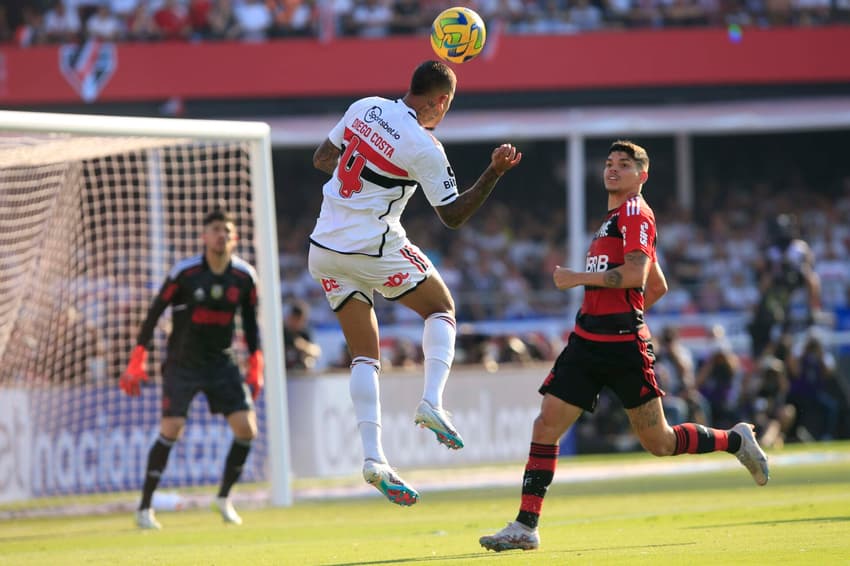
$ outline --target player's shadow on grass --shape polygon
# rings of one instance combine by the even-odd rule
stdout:
[[[790,523],[819,522],[850,522],[850,516],[833,516],[829,517],[813,517],[794,519],[768,520],[752,521],[733,523],[705,525],[687,527],[691,529],[721,528],[751,525],[766,525]]]
[[[491,561],[497,556],[503,555],[503,553],[494,553],[483,550],[479,552],[462,554],[415,557],[381,560],[366,562],[359,562],[329,563],[325,566],[373,566],[385,564],[400,564],[418,562],[463,560],[476,559]],[[669,543],[667,544],[656,544],[621,546],[612,546],[592,548],[566,549],[543,551],[549,556],[559,554],[600,551],[657,548],[693,545],[697,543]],[[504,557],[521,555],[520,551],[511,551],[504,553]]]

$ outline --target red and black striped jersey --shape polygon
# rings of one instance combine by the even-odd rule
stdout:
[[[172,306],[172,330],[168,339],[166,359],[182,367],[198,368],[220,363],[227,358],[233,358],[232,345],[235,329],[235,314],[239,311],[246,343],[251,354],[259,348],[259,333],[257,319],[256,273],[252,266],[237,256],[233,256],[229,265],[221,274],[213,273],[202,254],[178,262],[172,269],[150,307],[138,335],[137,344],[147,346],[152,338],[157,321],[168,305]]]
[[[626,254],[637,251],[646,254],[652,262],[656,262],[656,226],[654,213],[640,194],[630,198],[617,208],[609,211],[593,238],[586,256],[586,272],[601,272],[611,270],[623,265]],[[637,336],[648,337],[649,333],[643,321],[644,299],[644,288],[618,289],[585,285],[584,299],[576,320],[575,333],[587,339],[602,341],[624,341],[635,340]]]

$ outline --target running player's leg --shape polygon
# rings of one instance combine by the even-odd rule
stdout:
[[[756,441],[752,431],[753,426],[746,423],[739,423],[729,430],[717,429],[694,423],[687,423],[671,426],[666,422],[660,398],[655,398],[637,407],[626,409],[633,430],[645,449],[656,456],[667,456],[688,453],[696,454],[723,451],[734,454],[749,471],[758,485],[765,485],[769,478],[767,458]]]
[[[546,394],[543,399],[540,413],[534,421],[531,446],[523,477],[520,508],[516,519],[501,530],[491,535],[480,537],[479,542],[484,548],[498,552],[512,549],[532,550],[538,548],[540,541],[538,526],[544,498],[553,479],[559,453],[559,441],[584,411],[581,408],[566,402],[550,394]]]
[[[584,410],[594,411],[601,386],[593,378],[591,365],[593,360],[586,343],[573,334],[567,346],[561,353],[540,388],[540,393],[544,394],[540,412],[534,422],[529,456],[523,476],[521,505],[516,519],[496,534],[480,537],[479,542],[485,549],[498,551],[515,549],[530,550],[539,547],[540,539],[537,528],[544,498],[553,479],[558,457],[560,439],[576,421]]]
[[[664,393],[657,385],[654,372],[654,355],[651,345],[647,341],[639,340],[635,342],[622,343],[608,346],[612,351],[611,359],[621,366],[610,368],[618,374],[613,376],[608,383],[622,401],[634,432],[645,449],[656,456],[665,456],[689,453],[704,453],[724,451],[734,454],[750,472],[757,483],[762,486],[769,480],[767,459],[755,440],[751,425],[740,423],[728,431],[708,427],[694,423],[686,423],[669,426],[664,414],[661,399]]]

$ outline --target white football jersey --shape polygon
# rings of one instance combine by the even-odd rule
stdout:
[[[401,214],[417,186],[421,186],[430,204],[435,207],[453,202],[458,196],[457,183],[441,143],[418,123],[415,112],[400,99],[390,100],[379,97],[369,97],[354,102],[328,135],[329,140],[341,150],[341,157],[332,177],[324,186],[321,212],[310,238],[312,243],[336,252],[379,257],[402,248],[406,234],[400,222]]]

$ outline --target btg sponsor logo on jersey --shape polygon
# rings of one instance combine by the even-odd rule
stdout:
[[[396,140],[400,140],[400,135],[397,130],[390,125],[387,121],[382,118],[382,112],[381,108],[377,106],[373,106],[367,110],[364,116],[364,122],[369,123],[376,123],[381,126],[384,130]]]

